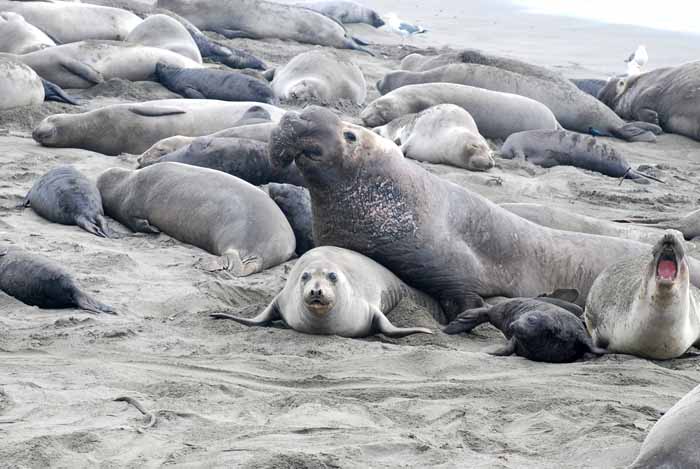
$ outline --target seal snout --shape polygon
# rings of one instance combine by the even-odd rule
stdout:
[[[43,121],[33,130],[32,134],[32,138],[39,143],[43,144],[48,143],[54,138],[57,132],[56,126],[47,121]]]
[[[312,313],[319,316],[323,316],[327,314],[333,309],[336,300],[335,293],[335,285],[339,279],[335,272],[326,272],[319,270],[314,272],[304,272],[301,277],[301,281],[303,292],[303,300],[307,310]]]

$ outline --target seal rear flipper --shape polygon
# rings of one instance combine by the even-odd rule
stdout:
[[[276,72],[276,68],[272,68],[267,70],[263,73],[263,76],[266,80],[271,82],[274,78]]]
[[[414,334],[421,333],[432,334],[432,331],[426,328],[417,327],[409,328],[402,328],[394,326],[380,310],[373,308],[372,323],[372,330],[383,334],[388,337],[399,338]]]
[[[377,57],[376,56],[373,52],[359,44],[353,39],[348,38],[346,41],[346,48],[353,50],[355,50],[366,53],[373,57]]]
[[[157,117],[164,116],[181,114],[185,114],[187,111],[183,109],[172,106],[166,106],[154,104],[155,105],[142,105],[130,107],[129,111],[135,114],[146,117]]]
[[[516,349],[516,339],[517,338],[513,337],[504,345],[491,350],[486,351],[489,355],[498,356],[509,356],[514,354]]]
[[[492,307],[482,307],[465,311],[460,314],[442,330],[444,332],[451,335],[465,332],[469,332],[482,323],[489,322],[489,311]]]
[[[15,208],[21,211],[22,211],[26,208],[31,206],[30,198],[31,194],[31,189],[24,198],[22,203],[17,205]]]
[[[66,59],[59,64],[67,71],[94,85],[104,82],[104,78],[101,73],[90,66],[84,63],[71,59]]]
[[[88,295],[78,290],[74,299],[76,304],[79,308],[93,313],[100,314],[108,314],[117,315],[116,311],[112,307],[102,303],[94,299]]]
[[[62,88],[55,84],[47,80],[43,79],[42,80],[45,96],[44,100],[47,101],[63,102],[64,103],[74,105],[79,105],[79,102],[74,98],[66,94]]]
[[[351,36],[351,39],[357,44],[361,46],[368,46],[371,44],[359,38],[354,36]]]
[[[260,326],[262,327],[269,326],[272,322],[283,319],[277,305],[277,298],[275,298],[260,314],[252,318],[245,318],[223,313],[211,313],[210,316],[213,319],[228,319],[233,320],[241,324],[249,326]]]

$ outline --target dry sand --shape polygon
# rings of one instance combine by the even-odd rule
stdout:
[[[481,351],[504,341],[498,331],[486,326],[467,336],[415,336],[393,341],[380,336],[359,340],[305,335],[281,328],[247,328],[232,322],[208,320],[210,310],[261,309],[281,288],[293,262],[241,280],[224,273],[209,274],[193,267],[207,253],[164,236],[132,235],[115,241],[97,238],[75,227],[48,223],[29,209],[21,213],[14,209],[35,180],[54,165],[70,163],[93,179],[108,167],[135,167],[135,156],[110,157],[82,150],[41,148],[28,135],[43,115],[80,109],[48,103],[38,109],[13,111],[0,115],[0,126],[9,130],[0,139],[0,243],[11,243],[60,261],[89,292],[119,310],[119,317],[98,317],[75,310],[45,310],[29,307],[0,292],[0,467],[46,468],[133,467],[353,468],[358,467],[500,467],[504,468],[623,467],[634,458],[642,440],[659,416],[700,381],[700,359],[694,358],[657,362],[616,354],[566,365],[537,364],[517,357],[494,358]],[[427,169],[498,202],[540,202],[603,218],[637,215],[682,214],[696,208],[700,199],[700,143],[665,134],[656,145],[612,142],[635,165],[650,164],[668,184],[636,184],[566,167],[547,170],[499,158],[497,168],[481,175],[439,165],[424,165]],[[80,94],[87,101],[82,110],[118,101],[166,98],[172,96],[157,84],[114,81]],[[358,62],[371,84],[397,65],[400,58],[427,39],[418,39],[413,46],[372,46],[378,57],[342,51]],[[249,50],[273,65],[281,65],[310,46],[284,42],[236,40],[227,43]],[[426,312],[406,302],[389,315],[396,324],[439,327]],[[138,432],[145,420],[134,407],[112,400],[123,395],[136,398],[159,419],[154,427]],[[599,60],[594,50],[575,59],[604,69],[614,56]],[[533,30],[526,40],[547,51],[547,30]],[[472,45],[500,53],[498,39],[486,34]],[[370,40],[396,44],[401,40],[358,26]],[[549,56],[550,65],[565,64],[574,56],[554,48]],[[360,109],[342,108],[345,118],[355,119]],[[616,28],[607,26],[608,38],[616,36]]]

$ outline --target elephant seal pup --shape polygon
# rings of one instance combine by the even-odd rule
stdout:
[[[156,77],[159,82],[172,91],[187,98],[198,99],[213,99],[227,101],[247,101],[269,103],[274,102],[274,93],[269,85],[245,74],[224,70],[205,68],[189,69],[163,63],[157,63],[156,68]]]
[[[611,79],[599,94],[599,99],[615,111],[622,118],[639,120],[661,126],[665,131],[679,134],[700,141],[700,98],[697,93],[700,82],[700,61],[694,61],[675,67],[658,69],[632,77]]]
[[[125,39],[126,42],[164,49],[180,54],[198,63],[202,64],[202,57],[199,48],[186,28],[179,22],[171,17],[161,14],[157,14],[148,17],[140,24],[133,29]]]
[[[298,3],[297,6],[314,10],[333,18],[343,24],[348,24],[363,23],[378,28],[382,27],[385,23],[377,12],[355,2],[344,0],[324,0],[322,1],[313,1]]]
[[[571,79],[570,81],[578,88],[582,91],[596,98],[597,98],[599,93],[607,83],[607,80],[597,79]]]
[[[23,207],[31,207],[40,216],[50,221],[66,225],[76,225],[90,233],[102,237],[109,237],[110,231],[104,216],[101,196],[95,184],[72,166],[62,165],[51,169],[36,182],[25,197]]]
[[[360,116],[366,125],[372,127],[380,126],[404,115],[420,112],[430,107],[440,104],[453,104],[464,108],[473,118],[481,134],[487,138],[504,140],[513,133],[539,129],[554,130],[560,127],[554,115],[546,106],[532,99],[517,95],[450,83],[430,83],[401,87],[375,100],[367,106]]]
[[[44,309],[78,308],[94,313],[116,314],[112,307],[99,302],[86,293],[82,291],[70,274],[61,266],[52,260],[44,256],[29,253],[19,248],[0,246],[0,290],[26,304]]]
[[[273,165],[270,160],[267,143],[254,140],[231,138],[198,137],[190,144],[158,159],[152,163],[175,162],[217,170],[237,177],[253,185],[260,185],[272,182],[285,183],[304,186],[304,178],[294,164],[284,167]]]
[[[284,112],[282,109],[267,104],[244,102],[230,102],[210,100],[173,99],[175,100],[160,100],[138,103],[110,105],[88,112],[77,114],[58,114],[47,117],[35,128],[32,135],[35,140],[44,146],[81,148],[109,155],[117,155],[123,153],[141,154],[157,141],[176,135],[191,136],[208,135],[231,127],[236,124],[248,109],[257,105],[270,112],[273,120],[278,120]]]
[[[443,330],[447,333],[452,334],[470,331],[480,324],[488,322],[500,330],[508,340],[506,345],[490,353],[494,355],[505,356],[515,354],[534,361],[557,363],[568,363],[581,358],[585,353],[604,354],[606,350],[595,348],[580,318],[560,306],[549,302],[549,298],[530,299],[526,298],[516,298],[505,301],[494,306],[487,306],[463,312]]]
[[[429,329],[417,327],[413,328],[400,328],[393,325],[385,316],[405,297],[411,297],[430,305],[435,309],[439,308],[435,301],[403,284],[393,273],[374,261],[356,252],[336,247],[322,246],[309,251],[296,262],[283,289],[263,312],[251,319],[216,313],[210,316],[219,319],[232,319],[247,326],[266,326],[276,320],[282,320],[294,330],[308,334],[335,335],[352,338],[363,337],[378,333],[391,337],[402,337],[417,333],[432,333]]]
[[[43,32],[34,26],[26,22],[24,18],[19,14],[10,12],[0,12],[0,52],[15,54],[23,54],[31,52],[56,45],[54,41]]]
[[[229,38],[244,37],[254,39],[275,38],[344,49],[352,49],[366,51],[355,39],[349,36],[343,26],[335,20],[313,10],[261,0],[158,0],[155,6],[172,11],[186,18],[199,28],[219,33]]]
[[[373,129],[376,133],[392,140],[399,145],[404,155],[409,158],[430,163],[445,164],[474,171],[485,171],[493,167],[495,163],[491,155],[491,150],[485,139],[481,136],[471,115],[461,107],[450,104],[442,104],[427,109],[417,114],[410,114],[399,118],[384,126]]]
[[[313,101],[323,103],[334,103],[341,100],[348,100],[357,105],[364,103],[366,96],[366,83],[363,73],[355,63],[333,52],[321,50],[312,50],[295,56],[285,67],[275,71],[271,85],[275,95],[280,99],[289,100]]]
[[[507,138],[501,149],[501,156],[508,159],[520,158],[542,167],[549,168],[556,166],[572,166],[600,173],[612,177],[632,179],[647,178],[660,182],[664,182],[658,179],[640,172],[632,168],[623,155],[610,146],[594,137],[564,130],[532,130],[513,134]]]
[[[652,249],[647,249],[646,253],[624,259],[606,268],[595,281],[589,293],[585,313],[586,324],[596,346],[606,348],[613,353],[623,353],[654,359],[668,359],[680,357],[694,344],[700,344],[700,290],[690,284],[690,268],[685,252],[682,239],[678,233],[670,231],[663,235]]]
[[[157,63],[162,62],[185,68],[198,68],[202,65],[179,54],[168,50],[115,41],[82,41],[82,42],[67,44],[37,51],[23,55],[11,56],[31,67],[43,78],[65,88],[89,88],[110,78],[120,78],[132,81],[154,80]]]
[[[290,184],[270,183],[260,188],[267,193],[283,212],[290,224],[295,235],[296,241],[296,254],[300,256],[315,247],[312,229],[312,216],[311,201],[309,192],[306,188],[297,186]]]
[[[264,192],[240,179],[218,171],[176,163],[167,162],[138,170],[111,168],[100,175],[97,182],[103,201],[105,213],[137,232],[154,233],[163,232],[185,243],[191,244],[221,257],[212,263],[204,262],[208,270],[230,270],[235,276],[247,276],[290,260],[295,250],[294,234],[282,212]]]
[[[319,244],[343,247],[367,255],[397,274],[407,283],[439,300],[450,317],[469,308],[483,306],[483,299],[496,296],[531,297],[563,288],[577,289],[581,294],[578,303],[583,303],[590,287],[600,272],[617,259],[644,254],[649,246],[627,240],[554,230],[539,226],[501,208],[479,195],[449,182],[404,158],[396,145],[365,128],[343,122],[328,109],[312,105],[301,113],[287,112],[273,132],[270,141],[270,153],[273,163],[285,166],[294,161],[302,173],[312,199],[314,240]],[[692,283],[700,285],[700,275],[695,275]],[[700,270],[700,261],[693,264]]]
[[[505,93],[512,93],[532,99],[543,104],[551,110],[560,124],[567,129],[585,133],[612,136],[632,141],[656,141],[655,133],[661,133],[661,129],[655,125],[644,122],[626,123],[606,106],[598,100],[578,89],[573,83],[561,76],[552,77],[552,72],[541,73],[537,70],[528,70],[536,66],[519,67],[514,70],[502,68],[496,65],[476,63],[456,63],[421,72],[398,71],[387,74],[377,85],[382,95],[403,86],[430,83],[455,83]],[[496,58],[492,64],[501,64]]]
[[[37,106],[43,102],[45,97],[44,87],[41,79],[34,70],[27,66],[11,59],[0,57],[0,88],[2,91],[0,94],[0,110],[6,110],[26,106]]]
[[[697,443],[697,436],[700,432],[700,386],[696,386],[661,417],[652,428],[642,444],[639,455],[628,469],[670,469],[697,468],[700,464],[700,448]]]

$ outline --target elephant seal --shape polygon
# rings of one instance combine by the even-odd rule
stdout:
[[[0,12],[0,52],[16,54],[23,54],[31,52],[56,45],[54,41],[43,32],[34,26],[26,22],[24,18],[19,14],[10,12]]]
[[[360,115],[366,126],[375,127],[383,125],[401,116],[419,112],[439,104],[455,104],[465,109],[473,118],[481,134],[487,138],[504,140],[513,133],[539,129],[554,130],[560,127],[554,115],[546,106],[532,99],[517,95],[450,83],[431,83],[401,87],[375,100]]]
[[[199,28],[219,33],[228,38],[244,37],[254,39],[275,38],[344,49],[353,49],[368,52],[355,39],[349,36],[343,26],[334,19],[309,9],[261,0],[158,0],[156,6],[172,11],[186,18]]]
[[[42,77],[64,88],[89,88],[110,78],[120,78],[132,81],[154,80],[157,63],[162,62],[185,68],[198,68],[203,66],[179,54],[163,49],[113,41],[94,41],[90,40],[63,45],[37,51],[27,54],[10,56],[31,67]]]
[[[683,236],[686,240],[692,240],[700,236],[700,210],[696,210],[680,218],[672,218],[668,217],[664,218],[636,218],[613,220],[618,223],[631,224],[636,224],[643,225],[634,228],[670,229],[681,232]]]
[[[223,70],[204,68],[190,69],[158,62],[156,66],[156,76],[158,81],[170,90],[187,98],[198,99],[213,99],[227,101],[248,101],[270,103],[274,102],[274,93],[269,85],[245,74]]]
[[[81,289],[69,273],[63,267],[45,256],[29,253],[17,247],[0,247],[0,290],[26,304],[44,309],[78,308],[94,313],[116,314],[113,308],[97,301]]]
[[[607,80],[597,79],[571,79],[570,81],[580,90],[596,98],[597,98],[599,93],[607,83]]]
[[[366,96],[366,82],[363,74],[359,67],[352,61],[333,52],[321,50],[312,50],[295,56],[284,68],[275,71],[271,86],[276,96],[281,99],[288,100],[292,99],[325,103],[334,103],[341,100],[347,100],[358,105],[364,103]]]
[[[208,135],[220,130],[227,129],[236,124],[247,110],[256,105],[268,110],[275,121],[285,112],[281,109],[267,104],[244,102],[229,102],[209,100],[174,99],[176,100],[159,100],[140,103],[109,105],[95,110],[77,114],[58,114],[47,117],[35,128],[32,135],[35,140],[44,146],[81,148],[109,155],[117,155],[123,153],[140,154],[156,142],[173,135],[193,136]]]
[[[290,224],[295,235],[296,241],[296,252],[299,257],[315,247],[312,229],[312,212],[310,194],[306,188],[290,184],[270,183],[261,187],[279,207],[286,217]]]
[[[576,167],[600,173],[612,177],[632,179],[646,178],[660,182],[664,182],[656,178],[633,169],[624,156],[612,147],[594,137],[564,130],[533,130],[511,134],[502,145],[501,156],[508,159],[521,158],[539,166],[546,168],[563,165]]]
[[[540,73],[535,66],[529,65],[512,69],[502,68],[499,59],[489,60],[489,56],[478,55],[469,63],[456,63],[420,72],[400,71],[389,73],[377,85],[382,95],[404,86],[429,83],[455,83],[505,93],[512,93],[532,99],[543,104],[551,110],[562,127],[579,132],[618,137],[630,141],[656,141],[655,133],[661,133],[661,129],[655,125],[644,122],[626,123],[600,101],[581,91],[570,81],[561,76],[553,76],[552,72]],[[464,60],[469,60],[472,56],[465,56]],[[476,61],[488,63],[473,63]]]
[[[678,233],[670,231],[662,235],[654,247],[643,254],[626,258],[606,268],[595,281],[589,292],[585,313],[586,324],[596,346],[606,348],[613,353],[624,353],[654,359],[668,359],[680,357],[694,344],[700,345],[700,290],[690,284],[691,267],[686,256],[682,238]]]
[[[665,131],[679,134],[700,141],[700,112],[698,108],[700,101],[696,91],[700,85],[700,61],[694,61],[675,67],[658,69],[632,77],[611,79],[600,92],[599,99],[623,118],[639,120],[661,126]]]
[[[642,444],[639,455],[629,467],[629,469],[672,469],[695,468],[700,466],[700,448],[697,443],[697,436],[700,431],[700,386],[696,386],[661,417],[654,425]]]
[[[407,286],[392,273],[376,262],[358,253],[337,247],[323,246],[309,251],[297,261],[289,275],[284,288],[259,315],[251,319],[219,313],[211,314],[214,319],[232,319],[247,326],[266,326],[276,320],[283,320],[288,326],[297,331],[310,334],[336,335],[352,338],[381,333],[389,337],[402,337],[417,333],[432,333],[429,329],[417,327],[413,328],[397,328],[385,317],[405,296],[430,305],[436,310],[439,306],[425,295]]]
[[[364,254],[390,269],[407,283],[439,300],[450,317],[469,308],[483,306],[483,299],[496,296],[531,297],[559,289],[574,288],[582,294],[577,301],[581,305],[599,272],[618,259],[645,253],[649,246],[622,239],[554,230],[536,225],[498,206],[479,195],[449,182],[404,158],[396,145],[365,128],[343,122],[328,109],[312,105],[301,113],[287,112],[271,135],[270,152],[273,163],[284,166],[294,161],[304,177],[312,199],[314,238],[318,245],[329,245],[347,248]],[[700,276],[695,273],[692,284],[700,285]],[[700,262],[694,260],[693,264],[700,270]]]
[[[272,164],[270,160],[267,143],[254,140],[231,138],[198,137],[188,145],[160,158],[152,163],[175,162],[217,170],[237,177],[253,185],[260,185],[272,182],[285,183],[304,186],[304,178],[294,164],[282,168]]]
[[[180,22],[169,16],[161,14],[157,14],[148,17],[141,23],[133,29],[125,39],[124,41],[145,46],[169,50],[184,56],[197,63],[202,64],[202,56],[196,43],[186,28]]]
[[[64,44],[92,39],[123,41],[131,31],[141,23],[142,19],[130,12],[122,9],[74,2],[56,1],[47,2],[43,1],[28,1],[0,0],[0,11],[7,11],[17,13],[23,16],[27,22],[33,25],[45,33],[58,44]]]
[[[23,64],[11,59],[0,57],[0,88],[2,91],[0,94],[0,110],[6,110],[26,106],[37,106],[43,102],[45,97],[44,86],[41,79],[34,70]]]
[[[101,174],[97,182],[103,201],[105,213],[136,232],[155,233],[163,232],[185,243],[193,245],[221,257],[212,263],[204,263],[209,270],[230,270],[235,276],[247,276],[290,260],[296,248],[294,234],[282,212],[264,192],[240,179],[218,171],[176,163],[166,162],[138,170],[111,168]]]
[[[516,298],[505,301],[494,306],[487,306],[463,312],[443,330],[447,333],[454,334],[470,331],[480,324],[488,322],[501,331],[508,340],[507,345],[489,353],[493,355],[504,356],[515,354],[533,361],[556,363],[568,363],[581,358],[585,353],[604,354],[605,350],[595,347],[580,318],[561,306],[548,302],[549,298],[530,299],[526,298]]]
[[[417,114],[404,115],[384,126],[375,128],[375,132],[399,145],[405,157],[425,162],[449,165],[475,171],[485,171],[493,167],[495,163],[491,155],[491,150],[485,139],[480,135],[476,124],[470,114],[461,107],[451,104],[442,104],[427,109]]]
[[[71,165],[62,165],[52,169],[45,174],[35,183],[26,196],[23,203],[23,207],[30,207],[40,216],[50,221],[66,225],[76,225],[90,233],[102,237],[110,237],[110,231],[104,216],[101,197],[96,185]]]
[[[297,6],[314,10],[333,18],[343,24],[348,24],[363,23],[378,28],[382,27],[385,23],[377,12],[355,2],[344,0],[324,0],[322,1],[312,1],[295,4]]]

